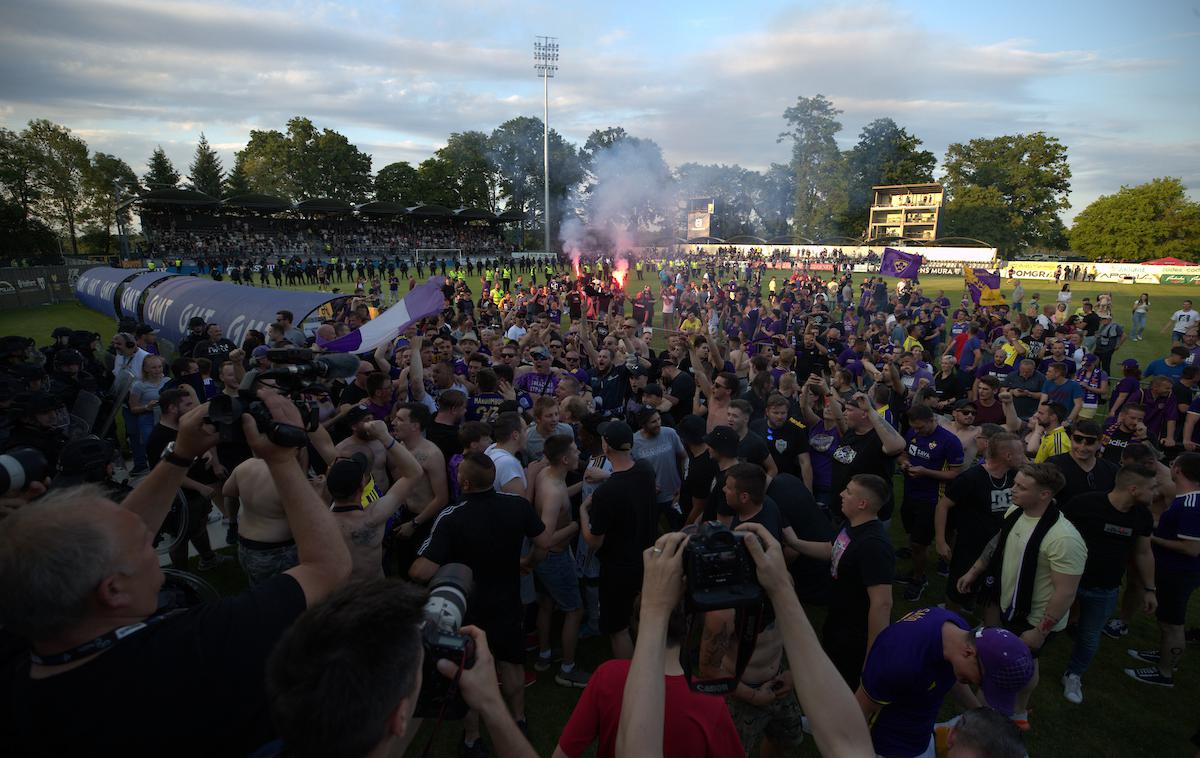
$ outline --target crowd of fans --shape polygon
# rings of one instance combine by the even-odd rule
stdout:
[[[147,258],[206,260],[222,258],[245,258],[270,259],[318,256],[391,257],[411,254],[418,250],[459,250],[464,255],[494,255],[505,248],[498,224],[440,219],[364,219],[331,215],[314,218],[298,218],[213,214],[194,210],[185,214],[142,209],[141,220],[146,247],[141,253]]]
[[[1162,640],[1157,650],[1129,650],[1128,676],[1147,686],[1172,687],[1191,633],[1184,626],[1189,598],[1200,583],[1199,313],[1186,301],[1167,323],[1174,347],[1144,368],[1130,358],[1110,377],[1111,360],[1131,335],[1085,298],[1063,318],[1015,288],[1009,306],[979,307],[913,286],[794,270],[773,276],[762,260],[741,260],[725,255],[633,262],[594,255],[556,263],[442,262],[444,309],[359,359],[353,375],[284,393],[260,377],[277,365],[272,349],[325,344],[379,316],[401,278],[381,262],[323,321],[308,335],[288,311],[238,345],[198,317],[172,355],[162,355],[153,328],[139,325],[102,344],[99,335],[62,326],[41,350],[23,336],[0,339],[10,492],[0,527],[0,608],[10,703],[0,718],[0,739],[13,756],[100,752],[207,754],[365,755],[403,750],[419,728],[413,711],[430,677],[453,678],[468,706],[459,754],[508,756],[532,756],[528,728],[559,733],[555,756],[603,755],[773,755],[796,747],[809,732],[824,755],[1022,757],[1041,654],[1051,645],[1072,649],[1059,685],[1069,703],[1083,704],[1083,681],[1105,637],[1123,638],[1135,614],[1154,614]],[[694,614],[683,577],[689,548],[713,521],[738,533],[771,609],[746,657],[732,609]],[[157,544],[179,494],[188,507],[172,566],[188,570],[189,541],[205,573],[232,559],[212,546],[209,524],[220,518],[250,589],[222,600],[162,608]],[[474,665],[445,659],[422,669],[424,586],[450,564],[466,564],[475,579],[463,632],[474,644]],[[547,724],[525,711],[524,688],[540,673],[582,694],[566,724]],[[72,419],[91,398],[120,409],[122,433],[71,439]],[[576,656],[580,639],[601,636],[613,657],[589,673]],[[251,388],[262,404],[255,414],[221,420],[213,410]],[[728,682],[723,697],[688,687],[693,678]],[[180,744],[181,720],[215,711]],[[929,597],[932,572],[947,575],[945,597]],[[894,585],[917,610],[893,613]],[[891,518],[901,518],[908,544],[893,545]],[[962,713],[937,721],[948,694]],[[805,610],[821,607],[825,618],[818,635]]]

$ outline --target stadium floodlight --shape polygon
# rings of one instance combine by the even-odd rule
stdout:
[[[544,128],[543,151],[544,186],[544,206],[543,211],[544,233],[544,252],[551,252],[550,242],[549,165],[548,82],[558,69],[559,46],[557,37],[537,36],[534,43],[534,69],[544,82]]]

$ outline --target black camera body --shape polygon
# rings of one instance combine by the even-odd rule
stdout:
[[[719,522],[701,523],[685,547],[683,568],[687,581],[686,603],[689,611],[703,611],[745,607],[762,603],[765,595],[757,580],[756,567],[745,545],[745,533],[733,531]]]
[[[462,719],[469,710],[458,689],[456,679],[449,679],[437,670],[437,661],[445,659],[457,664],[462,669],[472,668],[475,662],[475,646],[473,638],[458,631],[462,625],[473,583],[471,568],[459,563],[450,563],[440,567],[430,581],[430,593],[424,609],[424,618],[421,630],[424,651],[423,682],[413,716],[422,718]]]

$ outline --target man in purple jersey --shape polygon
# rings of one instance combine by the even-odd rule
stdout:
[[[953,690],[957,701],[967,709],[982,705],[969,685],[979,685],[986,703],[1007,716],[1014,712],[1017,693],[1032,679],[1034,665],[1029,649],[1015,634],[999,628],[974,629],[958,615],[937,607],[915,610],[881,631],[868,655],[856,697],[870,725],[875,754],[892,758],[934,758],[933,728],[944,697]]]
[[[940,425],[931,409],[923,405],[914,405],[907,414],[911,429],[906,436],[906,446],[900,460],[900,468],[904,476],[904,490],[901,512],[903,523],[910,537],[913,566],[912,574],[904,594],[905,600],[912,602],[919,600],[927,585],[926,570],[928,547],[934,543],[934,517],[941,483],[950,481],[957,476],[963,464],[964,454],[962,443],[954,433]]]
[[[533,361],[533,369],[523,372],[517,370],[516,387],[534,397],[541,396],[552,396],[560,377],[551,368],[551,353],[545,348],[540,346],[529,351]]]

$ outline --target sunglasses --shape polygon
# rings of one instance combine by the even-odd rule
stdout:
[[[976,415],[976,410],[968,408],[964,408],[962,409],[957,409],[956,412],[961,413],[967,415],[972,415],[972,416]]]
[[[1072,435],[1071,439],[1074,443],[1081,444],[1092,444],[1098,441],[1097,437],[1078,435]]]

